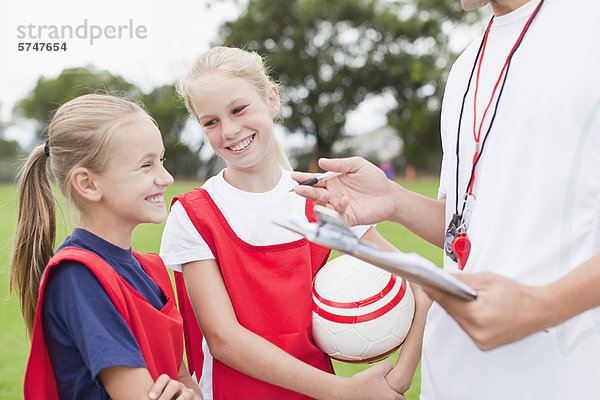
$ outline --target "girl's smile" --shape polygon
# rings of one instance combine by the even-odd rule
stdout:
[[[165,203],[164,198],[164,192],[160,192],[160,193],[153,194],[146,197],[145,200],[158,206],[163,207],[164,207]]]
[[[227,148],[232,151],[236,153],[238,153],[244,150],[253,143],[256,134],[253,134],[243,139],[238,141],[233,144],[226,147]]]

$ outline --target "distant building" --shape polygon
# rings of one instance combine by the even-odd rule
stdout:
[[[370,160],[378,164],[383,162],[397,160],[398,157],[402,155],[403,149],[403,141],[393,127],[389,126],[383,126],[383,127],[361,134],[345,137],[339,140],[333,145],[332,150],[334,154],[346,156],[353,155],[360,156]]]

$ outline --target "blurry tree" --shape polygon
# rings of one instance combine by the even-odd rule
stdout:
[[[4,159],[7,158],[16,158],[17,155],[19,155],[19,147],[17,142],[13,140],[8,140],[0,137],[0,158]]]
[[[62,104],[80,95],[91,93],[110,93],[121,94],[130,99],[139,98],[140,90],[134,85],[123,78],[106,71],[98,71],[93,66],[64,69],[57,78],[49,79],[43,76],[39,78],[35,87],[27,96],[16,104],[13,111],[18,115],[38,121],[38,127],[36,131],[36,140],[40,142],[44,131],[54,112]]]
[[[5,182],[13,180],[17,175],[20,158],[22,154],[19,144],[16,140],[10,140],[6,138],[5,133],[6,130],[11,124],[0,119],[0,182]]]
[[[21,153],[17,142],[13,140],[7,140],[1,137],[0,138],[0,182],[7,182],[13,180],[17,174]]]
[[[469,14],[462,12],[459,1],[419,0],[292,0],[284,2],[277,0],[249,0],[245,12],[236,20],[224,23],[220,31],[220,43],[254,50],[267,57],[275,78],[281,83],[285,104],[283,123],[288,130],[316,136],[316,157],[329,156],[333,142],[343,135],[347,115],[370,95],[386,92],[393,94],[398,106],[389,115],[390,123],[396,127],[406,142],[406,159],[419,167],[430,162],[430,153],[440,154],[439,133],[439,113],[444,72],[453,56],[448,50],[448,38],[445,31]]]
[[[201,141],[198,148],[192,149],[187,145],[181,142],[181,135],[188,117],[188,113],[182,100],[176,92],[173,85],[164,85],[154,89],[151,93],[142,95],[141,100],[150,114],[151,114],[157,123],[162,134],[163,140],[165,147],[165,166],[170,173],[176,176],[195,176],[201,164],[199,153],[204,141]]]

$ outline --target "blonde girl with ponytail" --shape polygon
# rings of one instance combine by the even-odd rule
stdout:
[[[311,289],[313,276],[328,259],[329,250],[311,243],[272,223],[294,215],[314,221],[313,205],[291,191],[295,183],[291,177],[291,166],[273,132],[273,122],[281,106],[278,88],[269,76],[260,55],[237,48],[215,47],[201,55],[177,86],[190,114],[199,122],[214,152],[226,162],[226,167],[202,186],[175,198],[163,234],[160,254],[168,267],[174,270],[181,314],[183,318],[189,368],[200,378],[200,386],[206,398],[223,399],[276,399],[281,400],[315,398],[326,399],[401,399],[388,385],[383,377],[392,364],[383,363],[351,378],[335,376],[329,359],[311,341]],[[358,235],[378,236],[372,227],[354,227]]]
[[[138,253],[131,250],[131,238],[134,227],[142,223],[161,223],[167,217],[163,194],[174,178],[163,168],[164,149],[160,133],[153,119],[138,105],[115,96],[91,94],[73,99],[60,107],[49,124],[47,142],[33,150],[23,167],[19,182],[19,211],[11,262],[11,288],[19,297],[27,331],[32,343],[24,384],[24,399],[125,398],[200,399],[201,395],[182,362],[182,321],[173,303],[172,287],[161,259],[155,255]],[[48,172],[48,165],[55,182],[67,201],[68,207],[78,213],[77,227],[55,253],[56,207]]]

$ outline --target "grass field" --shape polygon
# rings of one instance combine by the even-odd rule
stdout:
[[[16,186],[3,183],[0,188],[0,327],[0,399],[6,400],[21,399],[23,378],[29,347],[25,334],[23,321],[20,312],[18,302],[14,295],[9,296],[9,283],[8,266],[17,211],[16,198]],[[442,257],[441,250],[421,240],[402,227],[392,223],[384,222],[377,227],[381,234],[398,248],[406,252],[417,252],[441,266]],[[145,225],[138,227],[134,233],[132,248],[142,252],[158,252],[163,225]],[[406,187],[430,197],[436,197],[437,181],[433,179],[417,181]],[[335,370],[340,375],[349,376],[368,367],[368,365],[358,365],[334,362]],[[197,186],[196,182],[182,182],[170,187],[166,196],[169,202],[171,197]],[[417,371],[413,384],[407,395],[408,399],[418,399],[420,390],[420,370]],[[59,221],[56,243],[60,245],[71,229]],[[389,359],[395,362],[397,354],[393,354]]]

